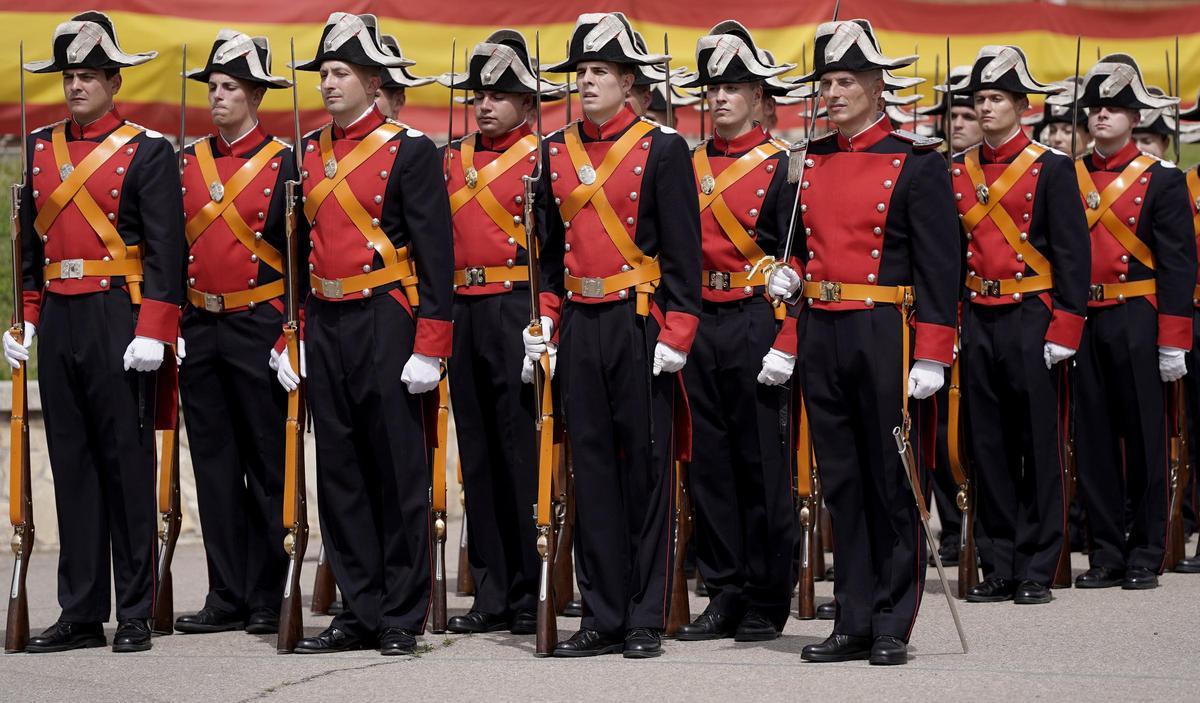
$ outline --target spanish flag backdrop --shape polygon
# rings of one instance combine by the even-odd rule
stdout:
[[[695,40],[717,22],[732,17],[749,27],[760,47],[771,50],[781,62],[808,63],[815,26],[832,18],[836,0],[729,2],[722,0],[628,0],[608,5],[576,0],[355,0],[339,4],[310,0],[111,0],[100,8],[114,18],[121,46],[130,52],[157,50],[159,58],[128,70],[117,103],[124,117],[168,134],[178,131],[182,44],[188,44],[188,69],[201,66],[219,29],[227,27],[271,39],[274,74],[287,76],[288,42],[294,37],[298,60],[313,56],[325,20],[332,11],[376,14],[383,32],[397,36],[405,56],[415,60],[414,75],[436,75],[450,70],[451,39],[457,39],[460,70],[463,52],[500,27],[521,30],[532,45],[535,32],[540,33],[543,64],[561,59],[577,16],[583,12],[623,11],[656,52],[667,37],[674,66],[694,66]],[[981,45],[1017,44],[1027,53],[1036,79],[1056,81],[1074,73],[1076,37],[1082,37],[1081,71],[1085,73],[1100,53],[1126,51],[1139,61],[1149,84],[1167,87],[1167,72],[1174,74],[1174,45],[1178,36],[1184,104],[1194,103],[1200,81],[1200,3],[1153,9],[1095,9],[1036,2],[957,3],[913,0],[843,0],[838,17],[870,19],[886,55],[921,54],[915,72],[929,80],[919,88],[927,105],[935,72],[946,75],[946,36],[950,37],[950,64],[970,64]],[[18,131],[17,40],[24,40],[26,60],[48,58],[55,25],[88,8],[77,0],[5,0],[0,7],[0,24],[11,32],[0,57],[0,134]],[[448,90],[436,85],[410,90],[401,121],[435,135],[446,133]],[[66,116],[58,76],[25,75],[30,129]],[[326,122],[314,73],[300,73],[299,82],[300,120],[305,132]],[[268,130],[283,137],[291,134],[291,91],[269,91],[261,117]],[[210,131],[204,85],[189,80],[187,96],[187,134],[199,136]],[[696,112],[684,109],[679,120],[683,132],[698,132]],[[546,129],[562,123],[563,105],[546,106]],[[794,109],[780,108],[783,128],[797,124]],[[461,132],[464,114],[459,108],[454,131]]]

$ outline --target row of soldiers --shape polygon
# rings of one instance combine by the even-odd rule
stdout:
[[[892,73],[918,58],[885,56],[865,19],[818,26],[810,72],[793,80],[738,22],[721,22],[696,43],[696,74],[676,75],[617,12],[580,15],[564,60],[545,69],[574,80],[547,82],[520,33],[503,29],[474,47],[465,70],[440,81],[471,94],[478,130],[442,147],[388,116],[420,80],[371,15],[331,14],[314,57],[294,69],[317,72],[330,122],[291,147],[261,130],[256,113],[266,91],[290,85],[272,73],[267,40],[223,29],[195,79],[206,84],[216,133],[175,152],[161,135],[123,120],[112,103],[126,69],[154,58],[121,50],[110,18],[89,11],[56,28],[53,57],[26,70],[61,73],[70,118],[30,133],[22,213],[25,334],[3,336],[6,359],[24,363],[35,335],[61,539],[58,622],[28,644],[33,653],[106,645],[111,551],[117,596],[116,652],[149,649],[156,554],[154,497],[154,374],[175,354],[210,574],[206,606],[174,624],[180,632],[275,631],[286,562],[280,521],[286,395],[304,382],[317,440],[319,514],[325,551],[345,606],[326,630],[298,642],[295,652],[320,653],[375,647],[385,654],[410,654],[426,625],[434,576],[426,401],[447,371],[460,444],[475,603],[449,630],[534,632],[539,560],[530,508],[537,500],[534,381],[545,356],[568,441],[575,491],[575,563],[583,610],[579,630],[552,650],[556,656],[657,657],[670,606],[681,467],[695,508],[695,557],[711,601],[678,639],[773,640],[788,619],[800,533],[794,494],[796,446],[810,441],[831,523],[836,567],[833,635],[803,650],[804,660],[904,664],[924,585],[923,467],[939,470],[933,438],[950,369],[961,363],[966,438],[978,499],[978,544],[985,578],[967,600],[1046,603],[1067,527],[1068,491],[1060,447],[1074,397],[1081,494],[1092,536],[1091,565],[1078,586],[1153,588],[1163,567],[1168,491],[1166,384],[1183,378],[1192,346],[1200,178],[1139,151],[1131,136],[1141,111],[1173,107],[1178,100],[1149,92],[1128,55],[1106,56],[1083,77],[1066,105],[1085,118],[1095,149],[1078,160],[1027,138],[1020,121],[1030,95],[1064,92],[1035,80],[1018,47],[985,46],[969,69],[941,86],[950,144],[894,128],[884,111],[893,91],[915,83]],[[285,182],[302,184],[296,260],[307,272],[297,364],[282,350]],[[715,133],[693,150],[673,128],[639,116],[666,83],[702,89]],[[831,132],[789,145],[765,129],[776,103],[799,96],[824,106]],[[533,128],[542,98],[578,94],[583,118],[542,137]],[[892,440],[913,428],[916,467],[905,465]],[[529,222],[522,177],[537,177]],[[525,227],[536,227],[538,258],[529,261]]]

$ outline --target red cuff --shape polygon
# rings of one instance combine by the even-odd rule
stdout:
[[[1055,309],[1045,335],[1045,341],[1053,343],[1071,349],[1078,350],[1085,321],[1083,316],[1070,313],[1060,309]]]
[[[450,321],[419,317],[417,321],[413,352],[431,357],[446,358],[451,355],[452,345],[453,323]]]
[[[42,299],[42,295],[41,291],[27,291],[22,291],[24,320],[34,325],[35,327],[39,325],[40,317],[40,311]]]
[[[797,356],[798,340],[798,318],[792,316],[788,316],[783,319],[781,328],[772,346],[775,349],[793,356]]]
[[[552,321],[555,335],[557,335],[561,316],[562,300],[559,296],[551,292],[544,291],[539,294],[539,304],[541,315],[547,317]]]
[[[174,346],[179,335],[181,311],[179,306],[160,301],[147,298],[143,298],[135,331],[135,335],[155,339]]]
[[[916,359],[935,361],[950,366],[953,361],[953,348],[955,340],[955,330],[954,326],[927,323],[915,322],[916,341],[914,355]]]
[[[1192,346],[1192,317],[1163,314],[1158,315],[1158,336],[1157,343],[1160,347],[1167,346],[1185,350],[1190,350]]]
[[[305,317],[305,310],[302,306],[298,311],[298,337],[300,341],[304,341]],[[286,346],[286,339],[282,331],[273,348],[278,354],[282,354]],[[271,300],[272,305],[276,305],[279,300]],[[287,322],[285,319],[284,323],[285,327]],[[281,308],[282,304],[276,307]],[[284,311],[280,309],[281,314]]]
[[[657,340],[685,354],[689,353],[698,327],[699,318],[694,315],[677,311],[668,311],[665,315],[665,321]]]

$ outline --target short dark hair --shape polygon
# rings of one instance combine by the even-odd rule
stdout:
[[[114,76],[120,74],[120,68],[104,68],[105,79],[110,79]]]

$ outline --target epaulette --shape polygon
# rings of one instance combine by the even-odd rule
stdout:
[[[190,148],[194,148],[196,144],[211,138],[212,137],[211,133],[210,133],[185,144],[184,149]]]
[[[65,118],[40,127],[30,130],[29,134],[33,134],[45,130],[51,130],[61,124],[65,124],[68,120]]]
[[[820,142],[833,137],[837,133],[835,129],[814,137],[812,137],[807,140],[809,144]],[[802,142],[805,140],[801,140]]]
[[[286,147],[291,148],[291,144],[275,136],[269,137],[274,141]]]
[[[1069,158],[1069,155],[1064,152],[1053,147],[1047,144],[1031,139],[1030,142],[1035,145],[1044,149],[1049,152],[1063,156]]]
[[[1173,161],[1167,160],[1145,151],[1139,151],[1140,155],[1149,157],[1157,162],[1165,168],[1178,168],[1177,164]]]
[[[807,156],[807,150],[810,143],[807,139],[802,138],[789,146],[789,159],[787,173],[787,182],[790,184],[795,184],[799,182],[802,169],[806,166]]]
[[[912,144],[914,148],[923,149],[937,148],[943,141],[941,138],[924,136],[907,130],[893,130],[892,135],[901,140]]]
[[[771,143],[780,149],[786,151],[791,148],[791,143],[779,137],[772,136],[769,143]]]
[[[570,125],[575,123],[574,121],[558,129],[543,135],[543,140],[553,137],[557,135],[565,133],[566,130]]]
[[[144,135],[150,138],[163,138],[163,134],[157,131],[148,128],[128,120],[126,120],[125,123],[138,129],[143,132]]]
[[[978,142],[971,145],[961,151],[954,153],[952,153],[951,158],[956,158],[961,156],[965,158],[965,155],[969,152],[977,148],[981,148],[982,142]]]

